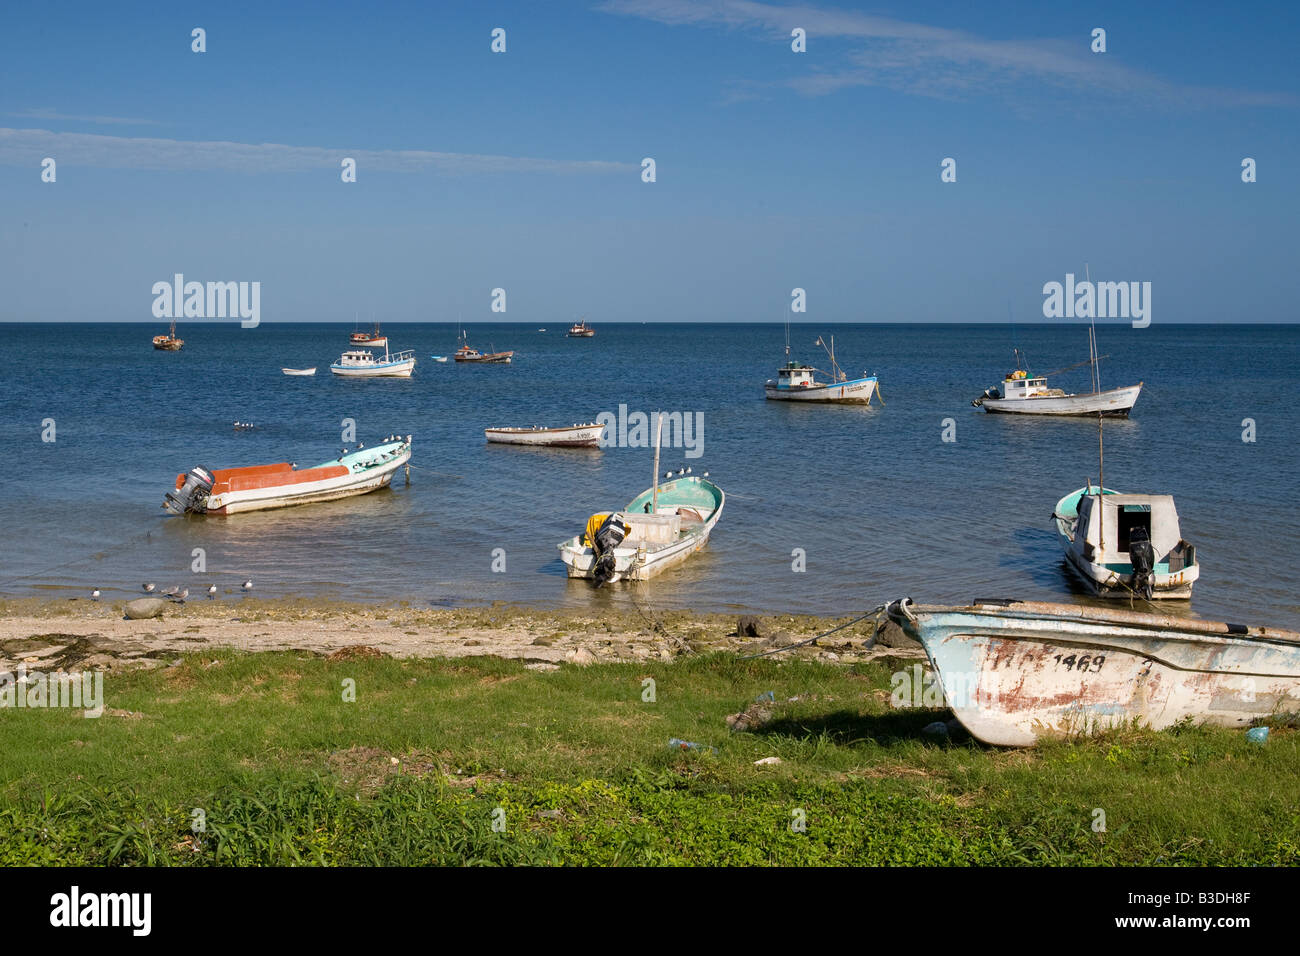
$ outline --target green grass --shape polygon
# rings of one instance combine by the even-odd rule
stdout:
[[[542,673],[492,658],[439,661],[366,658],[332,662],[312,655],[219,653],[188,657],[177,667],[105,676],[106,707],[141,715],[86,719],[77,711],[0,709],[0,864],[1068,864],[1300,864],[1300,732],[1277,726],[1265,746],[1248,743],[1240,731],[1186,727],[1161,733],[1129,730],[1013,751],[928,739],[920,729],[947,712],[888,708],[889,676],[901,664],[885,660],[852,667],[711,655],[655,664],[604,664]],[[776,693],[771,718],[755,732],[730,734],[723,720],[769,689]],[[670,736],[714,746],[717,753],[670,750]],[[656,702],[642,701],[643,679],[655,679]],[[190,832],[194,809],[204,811],[205,833]],[[356,703],[343,702],[343,680],[355,680]],[[1106,833],[1092,830],[1096,808],[1106,811]],[[755,759],[780,756],[780,766],[755,767]]]

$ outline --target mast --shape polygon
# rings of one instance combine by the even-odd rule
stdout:
[[[663,413],[659,411],[657,422],[655,445],[654,468],[654,479],[652,497],[652,514],[657,514],[657,501],[660,459],[660,446],[662,429]]]

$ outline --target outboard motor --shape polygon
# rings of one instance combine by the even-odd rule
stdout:
[[[192,512],[205,512],[208,498],[214,485],[215,479],[209,471],[202,467],[195,467],[190,471],[181,487],[167,492],[162,506],[174,514],[181,515]]]
[[[1130,530],[1129,552],[1133,571],[1133,590],[1150,601],[1153,597],[1153,591],[1155,555],[1146,527],[1137,526]]]
[[[616,574],[616,559],[615,550],[624,540],[629,528],[623,521],[622,514],[614,513],[605,520],[595,534],[593,541],[593,551],[596,557],[593,573],[595,586],[600,587],[609,582]]]
[[[984,391],[982,395],[971,403],[973,406],[978,407],[982,406],[983,402],[986,398],[991,399],[998,399],[1002,398],[1000,391],[995,387],[990,387]]]

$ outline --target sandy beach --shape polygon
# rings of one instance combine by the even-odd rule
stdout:
[[[481,608],[436,609],[305,600],[203,600],[170,604],[159,618],[132,621],[124,616],[125,602],[30,598],[0,602],[0,670],[12,670],[20,664],[45,669],[146,668],[169,663],[179,655],[209,648],[232,648],[251,652],[298,650],[327,656],[363,646],[397,658],[448,658],[490,656],[520,660],[537,669],[605,661],[671,660],[684,655],[722,651],[743,656],[798,643],[853,619],[807,616],[755,616],[742,628],[738,615],[671,612],[662,614],[592,613],[501,605]],[[871,642],[873,624],[869,618],[810,644],[775,655],[848,663],[888,654],[922,656],[918,648],[903,646],[898,633],[882,630],[879,641]]]

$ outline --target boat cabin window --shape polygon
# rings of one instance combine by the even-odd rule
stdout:
[[[1130,548],[1130,539],[1132,528],[1141,527],[1145,529],[1149,539],[1151,535],[1151,511],[1149,506],[1141,505],[1123,505],[1119,511],[1118,516],[1118,527],[1119,545],[1118,550],[1127,552]]]

